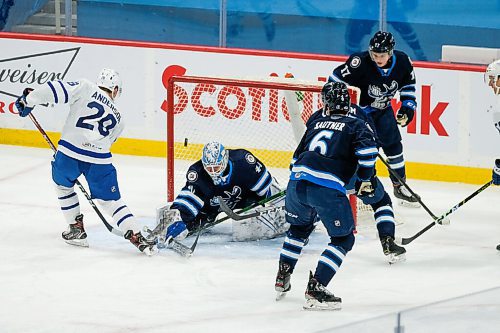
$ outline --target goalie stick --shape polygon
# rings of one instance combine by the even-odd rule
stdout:
[[[229,219],[230,219],[229,215],[224,217],[213,222],[208,223],[188,233],[188,237],[189,236],[195,233],[197,234],[195,240],[190,248],[190,255],[192,255],[197,245],[199,239],[203,231],[208,229]],[[266,203],[271,201],[282,197],[286,195],[286,190],[283,190],[267,198],[263,199],[248,206],[238,211],[238,213],[243,213],[248,211],[260,205],[264,205]]]
[[[269,197],[263,199],[237,211],[236,213],[239,214],[244,213],[252,209],[265,204],[271,201],[282,197],[286,195],[286,190],[283,190]],[[231,219],[231,217],[229,216],[225,216],[215,221],[207,223],[201,227],[190,232],[189,232],[188,236],[198,232],[200,228],[201,229],[205,230],[221,223],[227,220]]]
[[[261,208],[257,208],[254,212],[242,215],[233,211],[221,197],[218,197],[219,203],[220,206],[222,211],[230,218],[236,221],[239,221],[259,216],[265,212],[274,211],[283,209],[283,207],[278,207],[270,206]]]
[[[410,243],[427,231],[446,217],[455,211],[460,207],[487,188],[493,183],[490,181],[485,184],[480,188],[456,205],[454,206],[444,214],[418,232],[414,235],[410,237],[406,238],[400,238],[402,239],[397,238],[397,242],[403,245],[406,245]]]
[[[96,205],[88,193],[80,182],[77,179],[75,182],[88,201],[108,231],[115,235],[123,238],[125,236],[121,230],[115,228],[110,224],[109,224]],[[55,155],[57,150],[55,146],[48,135],[38,122],[34,115],[30,112],[29,117],[50,147]],[[170,241],[170,248],[176,252],[184,256],[190,255],[188,247],[174,240]]]

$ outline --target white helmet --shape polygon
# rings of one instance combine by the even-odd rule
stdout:
[[[121,95],[122,89],[122,82],[118,72],[112,69],[105,68],[104,67],[99,74],[96,82],[99,87],[105,88],[111,91],[112,92],[114,91],[115,87],[118,87],[117,95],[113,98],[116,99]]]
[[[500,94],[500,59],[489,64],[485,72],[484,76],[484,80],[486,84],[493,88],[496,94]]]
[[[222,176],[227,166],[229,154],[222,144],[215,142],[210,142],[205,145],[202,152],[202,158],[201,158],[204,168],[213,180],[215,185],[223,184],[225,180]]]

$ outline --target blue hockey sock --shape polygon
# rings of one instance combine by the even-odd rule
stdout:
[[[336,246],[330,243],[325,249],[319,258],[318,263],[314,276],[317,280],[320,283],[324,286],[327,286],[333,277],[339,269],[345,257],[346,253],[342,247]]]

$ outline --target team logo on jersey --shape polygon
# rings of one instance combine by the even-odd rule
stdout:
[[[226,203],[229,208],[234,209],[236,206],[241,200],[242,189],[238,186],[234,186],[231,192],[229,191],[224,191],[223,195],[221,195],[222,200]],[[219,204],[219,200],[217,196],[216,196],[210,199],[210,205],[213,206],[218,206]]]
[[[252,154],[248,153],[247,155],[246,153],[245,159],[246,159],[248,163],[253,164],[257,161],[256,160],[254,156]]]
[[[355,56],[351,61],[350,66],[353,68],[358,68],[361,63],[361,59],[357,56]]]
[[[188,172],[187,177],[188,181],[193,182],[197,180],[198,179],[198,175],[196,171],[193,170]]]
[[[391,100],[394,96],[398,90],[398,82],[394,80],[388,85],[384,83],[381,87],[377,85],[368,85],[368,95],[375,100],[371,104],[372,107],[378,109],[385,109],[389,105]]]

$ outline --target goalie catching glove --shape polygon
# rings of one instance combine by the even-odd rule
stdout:
[[[407,100],[403,101],[401,106],[396,115],[396,119],[398,124],[402,127],[406,127],[413,119],[416,108],[416,102],[412,100]]]
[[[26,98],[29,93],[34,90],[31,88],[25,88],[22,95],[16,100],[15,105],[21,117],[25,117],[29,115],[33,109],[33,107],[29,107],[27,104]]]

